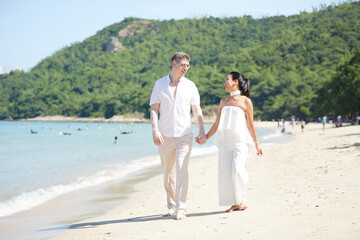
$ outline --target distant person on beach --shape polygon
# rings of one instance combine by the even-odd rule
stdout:
[[[295,119],[293,117],[291,120],[291,124],[294,129],[295,126]]]
[[[203,145],[206,141],[206,138],[203,123],[202,111],[200,105],[200,96],[196,85],[190,80],[184,77],[189,68],[190,57],[186,53],[178,52],[172,56],[172,69],[169,75],[157,80],[154,86],[150,100],[151,111],[150,115],[151,119],[154,144],[158,146],[164,177],[164,184],[167,196],[167,202],[168,212],[162,216],[165,217],[175,215],[177,220],[181,220],[186,218],[186,202],[188,186],[188,164],[192,147],[193,138],[190,108],[192,109],[199,131],[196,142]]]
[[[218,132],[214,140],[219,149],[219,155],[218,166],[219,164],[218,181],[219,206],[232,206],[225,212],[244,210],[247,208],[246,199],[246,187],[248,183],[248,173],[246,169],[246,163],[249,153],[249,148],[255,144],[257,154],[261,156],[262,152],[258,140],[255,126],[253,120],[253,106],[250,97],[250,85],[249,80],[244,77],[240,72],[231,72],[227,77],[225,84],[226,92],[230,92],[230,96],[221,99],[216,120],[206,136],[208,140],[217,130]]]
[[[117,142],[117,136],[115,136],[114,139],[114,144],[118,143]]]
[[[326,114],[324,117],[323,115],[322,121],[321,121],[323,125],[322,131],[323,130],[324,131],[325,130],[325,126],[327,119]]]
[[[342,121],[343,123],[342,118],[340,114],[337,118],[337,121],[335,125],[337,127],[341,127],[342,125]]]
[[[302,133],[304,133],[305,123],[303,119],[301,122],[301,127]]]
[[[283,118],[282,120],[282,128],[281,132],[284,133],[286,132],[285,124],[285,120]]]

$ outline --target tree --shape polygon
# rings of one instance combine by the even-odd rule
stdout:
[[[360,112],[360,49],[358,49],[353,56],[343,63],[337,68],[336,73],[332,76],[331,81],[327,82],[324,86],[319,92],[323,94],[326,94],[324,98],[320,97],[320,104],[322,104],[328,112],[332,112],[338,114],[349,116],[354,116]]]

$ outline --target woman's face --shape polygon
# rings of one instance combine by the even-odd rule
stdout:
[[[235,80],[232,79],[232,75],[230,73],[227,77],[227,78],[224,85],[225,85],[226,91],[226,92],[230,92],[234,91],[239,90],[238,87],[238,82],[235,78]]]

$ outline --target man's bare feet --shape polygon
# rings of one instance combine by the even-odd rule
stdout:
[[[227,208],[226,212],[241,211],[247,209],[247,205],[245,204],[241,204],[239,205],[234,205],[228,209]]]
[[[176,218],[178,220],[184,220],[186,218],[186,214],[184,210],[178,210]]]

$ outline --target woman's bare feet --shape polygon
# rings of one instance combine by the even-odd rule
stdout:
[[[226,212],[241,211],[247,209],[247,205],[243,203],[239,205],[234,205],[228,209],[227,208]]]

